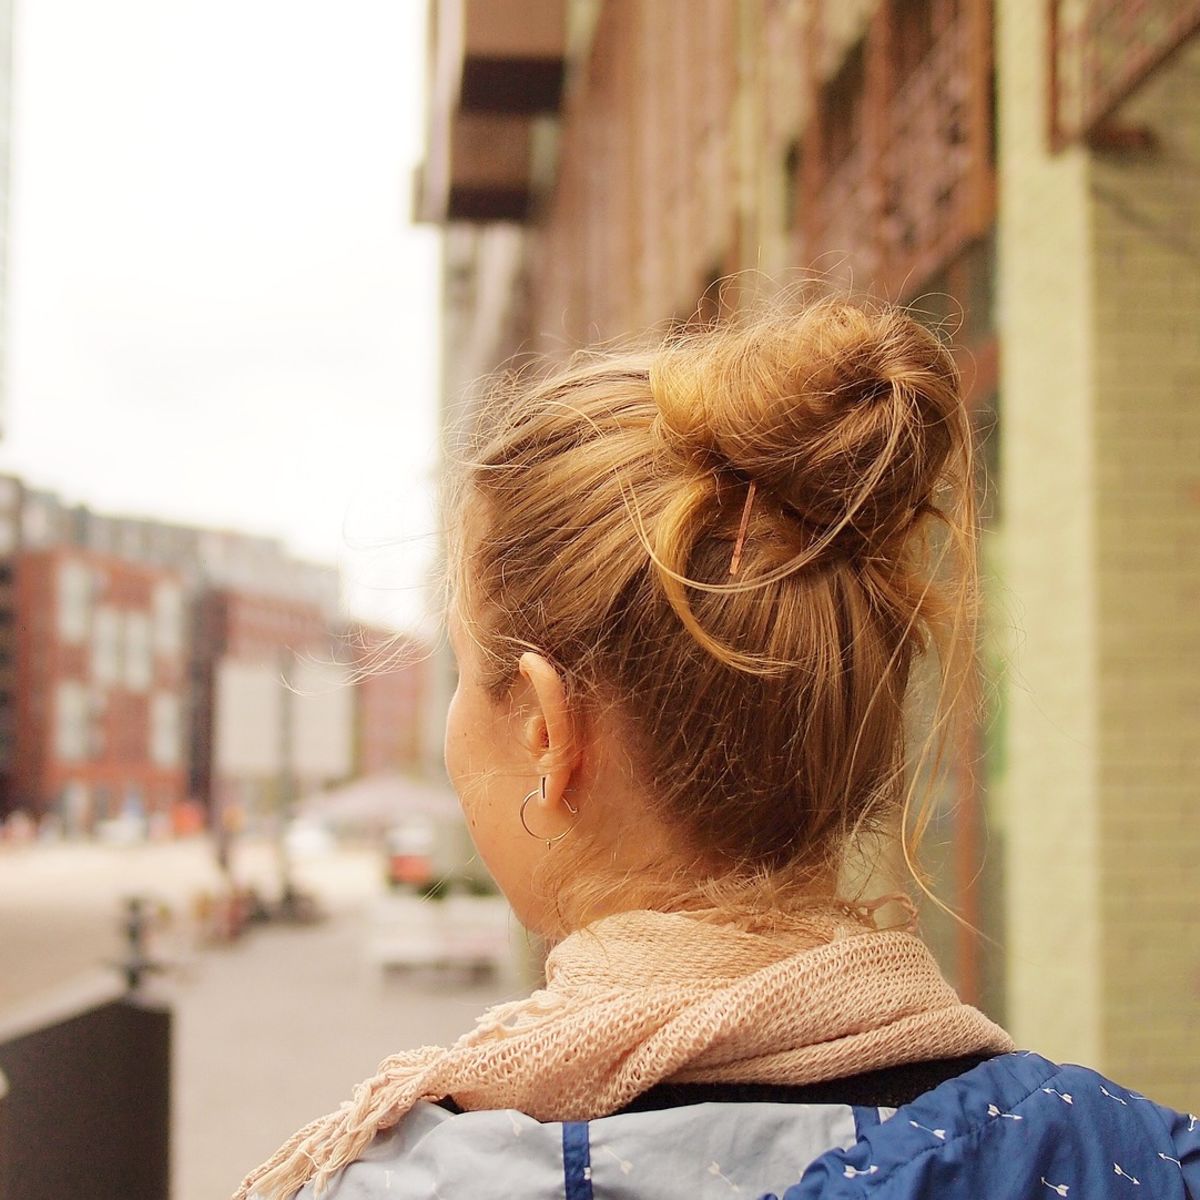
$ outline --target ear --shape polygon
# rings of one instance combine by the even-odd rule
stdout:
[[[565,800],[566,790],[579,765],[582,747],[575,720],[569,706],[565,682],[560,674],[546,658],[534,652],[525,652],[519,660],[519,671],[527,685],[534,711],[527,717],[524,732],[525,743],[533,759],[533,768],[546,779],[545,808],[551,813],[572,807]]]

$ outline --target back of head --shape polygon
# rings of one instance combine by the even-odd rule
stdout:
[[[685,895],[740,894],[767,886],[775,897],[803,896],[834,876],[858,834],[895,825],[910,792],[910,685],[918,655],[936,646],[942,684],[939,725],[952,707],[971,652],[974,562],[969,428],[952,357],[937,336],[898,308],[833,299],[741,316],[719,325],[675,335],[653,350],[582,355],[564,368],[499,384],[484,411],[484,438],[463,480],[457,583],[488,661],[486,685],[498,700],[513,684],[518,653],[534,647],[561,668],[576,704],[616,721],[645,801],[677,836],[690,872],[635,881],[646,904],[679,904]],[[607,907],[602,897],[576,898],[562,887],[563,923],[573,925]],[[615,831],[589,826],[584,815],[575,855],[598,851]],[[565,854],[556,858],[560,886],[571,871]]]

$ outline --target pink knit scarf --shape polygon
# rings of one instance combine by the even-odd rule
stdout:
[[[526,999],[494,1008],[450,1048],[427,1047],[389,1057],[339,1110],[307,1125],[244,1180],[234,1199],[289,1197],[310,1179],[321,1185],[360,1154],[376,1133],[394,1125],[420,1100],[451,1096],[466,1110],[513,1108],[541,1120],[589,1119],[611,1113],[661,1080],[798,1084],[834,1079],[901,1063],[1013,1049],[1009,1036],[977,1010],[961,1003],[922,942],[907,931],[872,929],[847,909],[817,911],[768,933],[750,932],[695,915],[635,911],[612,916],[566,938],[547,959],[547,987]]]

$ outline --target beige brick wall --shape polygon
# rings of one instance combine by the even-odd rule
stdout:
[[[1016,1038],[1052,1056],[1085,1061],[1181,1107],[1200,1103],[1200,835],[1200,465],[1200,188],[1200,50],[1193,49],[1159,73],[1119,118],[1146,122],[1163,140],[1157,154],[1121,158],[1074,148],[1052,157],[1046,148],[1043,6],[1000,0],[997,13],[1001,177],[1000,244],[1005,562],[1018,634],[1009,704],[1010,764],[1006,785],[1009,1016]]]
[[[1088,275],[1087,162],[1080,150],[1052,158],[1045,151],[1044,7],[1021,0],[999,0],[997,11],[1000,206],[998,223],[1003,444],[1000,485],[1004,508],[1004,558],[1017,633],[1009,676],[1009,766],[1005,786],[1008,1020],[1017,1040],[1058,1058],[1096,1062],[1101,1055],[1101,948],[1098,783],[1098,697],[1095,480],[1091,301]]]
[[[1154,152],[1129,156],[1094,156],[1090,176],[1094,293],[1098,563],[1100,803],[1104,996],[1103,1031],[1105,1066],[1115,1074],[1180,1106],[1200,1106],[1200,41],[1194,41],[1182,55],[1157,74],[1118,115],[1121,124],[1147,127],[1159,142]]]

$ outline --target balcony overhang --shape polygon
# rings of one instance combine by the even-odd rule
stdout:
[[[462,13],[461,32],[460,108],[464,111],[499,112],[530,115],[558,111],[565,71],[566,25],[563,0],[452,0]]]
[[[429,119],[425,158],[415,180],[414,219],[427,222],[523,220],[528,214],[531,196],[532,128],[535,117],[558,112],[565,70],[566,28],[563,0],[432,0],[428,100]]]
[[[490,114],[458,113],[436,145],[429,145],[425,162],[417,173],[415,219],[428,222],[459,221],[522,221],[527,215],[530,201],[531,151],[530,123],[528,119]]]

